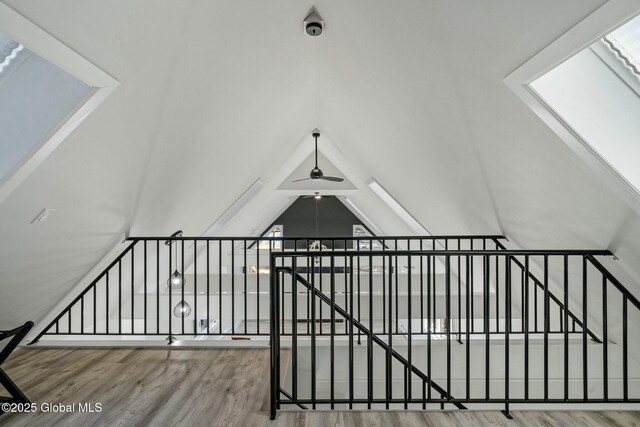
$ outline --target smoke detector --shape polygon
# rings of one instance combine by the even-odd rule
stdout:
[[[308,35],[313,37],[320,36],[323,32],[324,22],[318,13],[312,8],[310,12],[304,20],[303,22],[305,31]]]

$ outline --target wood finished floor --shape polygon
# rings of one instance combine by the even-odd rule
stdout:
[[[393,411],[349,412],[281,412],[275,422],[268,421],[268,404],[269,352],[264,349],[200,349],[196,350],[133,349],[24,349],[15,353],[3,367],[34,403],[101,402],[103,410],[99,413],[44,414],[7,414],[0,416],[0,426],[171,426],[175,425],[194,426],[438,426],[484,425],[519,426],[640,426],[640,412],[513,412],[514,420],[509,421],[496,411],[397,412]]]

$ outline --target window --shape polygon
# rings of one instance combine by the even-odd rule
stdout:
[[[81,80],[31,51],[19,43],[0,33],[0,131],[0,183],[4,183],[19,168],[39,149],[84,102],[92,92],[93,88]]]
[[[260,240],[258,248],[262,250],[266,250],[270,249],[275,250],[280,250],[282,247],[282,240]],[[283,225],[273,225],[269,231],[261,237],[279,238],[283,237]]]
[[[638,71],[640,64],[640,17],[636,17],[573,56],[532,82],[528,85],[552,113],[587,149],[591,156],[600,162],[632,191],[636,196],[640,196],[640,170],[636,165],[640,156],[640,81]]]

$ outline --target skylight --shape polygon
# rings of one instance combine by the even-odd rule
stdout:
[[[636,197],[640,197],[640,170],[637,166],[637,161],[640,157],[640,77],[640,17],[636,17],[576,54],[529,84],[530,88],[556,118],[573,136],[579,144],[571,147],[598,171],[603,166]]]
[[[429,235],[429,232],[384,188],[372,177],[367,183],[371,190],[385,203],[412,229],[419,235]]]
[[[0,184],[11,175],[43,145],[48,139],[84,102],[93,88],[81,80],[43,58],[5,35],[0,34],[0,131]]]

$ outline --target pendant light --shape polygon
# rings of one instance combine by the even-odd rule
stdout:
[[[329,249],[321,243],[321,240],[313,240],[309,246],[308,251],[320,251]],[[315,206],[315,237],[317,238],[319,237],[318,228],[318,201],[322,197],[313,197],[316,199]],[[320,262],[320,257],[314,257],[314,262],[317,266]]]
[[[177,258],[177,244],[174,253],[174,259],[175,270],[170,276],[167,282],[168,288],[171,290],[179,290],[183,288],[186,284],[186,280],[180,272],[179,272],[177,267],[178,263]],[[181,230],[180,230],[171,235],[172,238],[177,237],[182,237],[183,234]],[[173,240],[168,240],[164,243],[168,246],[170,246],[178,242]]]
[[[186,302],[185,301],[181,301],[174,307],[173,312],[174,316],[178,318],[187,317],[191,314],[191,309],[190,305]]]

